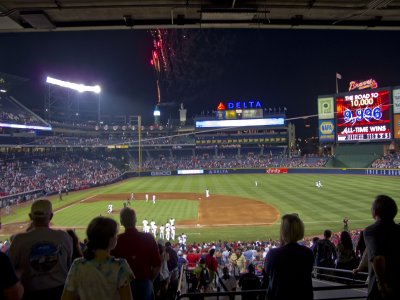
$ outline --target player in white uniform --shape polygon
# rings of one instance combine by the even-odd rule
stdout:
[[[175,238],[176,230],[174,225],[171,225],[170,229],[171,233],[171,239],[174,240],[175,240]]]
[[[256,179],[255,183],[255,186],[258,187],[258,181]]]
[[[150,233],[150,226],[149,225],[145,225],[144,228],[144,233]]]
[[[151,225],[151,229],[155,239],[157,238],[157,224],[156,226],[155,221],[153,225]]]
[[[153,206],[156,202],[156,195],[153,195],[152,198]]]
[[[166,232],[165,236],[166,240],[168,240],[169,242],[170,238],[170,235],[171,231],[170,227],[166,227],[165,232]]]
[[[175,220],[174,218],[170,218],[169,220],[169,224],[172,226],[174,226]]]
[[[151,220],[150,225],[151,229],[155,224],[155,221],[153,220]]]
[[[206,198],[210,197],[210,193],[208,187],[205,191],[205,196]]]
[[[182,233],[181,238],[182,236],[182,244],[186,246],[187,236],[185,233]]]
[[[165,229],[164,225],[161,225],[159,229],[160,233],[160,239],[164,239],[164,233]]]
[[[146,234],[146,229],[148,226],[148,222],[146,218],[142,221],[143,226],[143,230]]]
[[[149,199],[149,195],[147,194],[145,194],[145,199],[147,203]]]
[[[318,189],[322,187],[322,184],[320,180],[319,180],[317,181],[316,182],[316,186]]]
[[[109,204],[108,207],[107,213],[110,214],[112,213],[113,209],[113,205],[111,204]]]

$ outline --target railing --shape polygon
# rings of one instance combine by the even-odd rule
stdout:
[[[314,300],[329,300],[352,299],[366,299],[367,293],[365,289],[368,287],[365,278],[369,275],[366,273],[360,272],[355,275],[352,271],[348,270],[317,267],[314,268],[314,276],[320,278],[328,278],[330,281],[325,280],[320,283],[333,284],[335,285],[313,287],[314,294],[319,294],[318,296],[314,295]],[[198,300],[210,297],[217,300],[223,297],[231,297],[236,300],[235,296],[253,295],[254,299],[267,300],[265,289],[260,290],[233,291],[198,292],[182,293],[183,281],[186,276],[185,272],[188,272],[185,265],[182,269],[180,274],[179,283],[176,300],[184,299],[193,300],[191,299]],[[335,294],[335,291],[347,291],[344,295],[339,293]],[[329,294],[325,296],[320,294],[325,292]],[[215,283],[215,286],[219,289],[219,285]],[[341,276],[335,275],[339,273],[339,274],[345,274]],[[353,289],[353,294],[348,292]]]

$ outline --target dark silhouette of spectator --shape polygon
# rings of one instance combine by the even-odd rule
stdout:
[[[131,281],[134,277],[133,273],[125,259],[117,259],[110,255],[110,251],[116,246],[117,241],[118,225],[113,219],[104,217],[96,217],[89,223],[87,230],[88,244],[83,258],[79,258],[74,261],[68,274],[61,300],[67,300],[78,299],[82,300],[101,299],[115,299],[118,294],[120,300],[132,300],[130,285]]]
[[[74,230],[70,229],[66,230],[66,232],[71,236],[73,244],[73,247],[72,260],[74,260],[77,258],[83,257],[83,254],[80,242],[79,243],[79,239]]]
[[[361,259],[363,256],[363,254],[366,249],[365,241],[363,231],[361,231],[359,235],[359,238],[356,247],[356,252],[357,256]]]
[[[64,231],[58,230],[54,230],[49,227],[53,215],[51,202],[46,199],[41,199],[33,202],[29,216],[32,222],[33,228],[29,231],[22,233],[16,235],[11,244],[10,251],[10,257],[17,272],[21,272],[21,281],[25,290],[24,299],[60,299],[67,276],[72,260],[72,238]]]
[[[125,232],[118,235],[118,241],[114,250],[112,250],[111,254],[117,257],[125,258],[130,266],[135,275],[135,279],[131,283],[133,299],[138,300],[145,300],[154,299],[154,294],[153,281],[156,279],[160,272],[161,260],[157,244],[153,236],[152,235],[139,232],[136,228],[136,212],[128,206],[120,211],[120,222],[125,228]]]
[[[0,270],[1,268],[0,277],[0,299],[9,300],[18,300],[22,299],[23,293],[23,287],[18,278],[13,268],[10,260],[7,255],[0,251]]]
[[[234,276],[230,275],[229,273],[229,269],[226,265],[223,269],[223,276],[219,278],[219,282],[224,291],[228,292],[235,291],[236,291],[237,286],[237,282]],[[224,296],[220,298],[223,300],[232,300],[235,298],[232,294],[231,296]]]
[[[330,268],[334,268],[335,264],[334,263],[337,257],[337,254],[336,249],[334,245],[330,240],[332,233],[330,230],[325,230],[324,233],[324,238],[319,240],[313,250],[315,261],[316,266],[321,267]]]
[[[281,247],[269,250],[265,262],[265,271],[269,278],[269,284],[267,292],[268,300],[283,299],[303,299],[301,300],[313,299],[313,291],[311,275],[313,270],[314,257],[312,251],[308,248],[296,243],[304,237],[304,225],[297,214],[289,214],[282,217],[280,230],[281,242]]]
[[[171,299],[175,299],[176,293],[178,286],[179,277],[178,266],[178,255],[176,251],[172,248],[171,244],[168,240],[165,244],[165,249],[169,256],[169,259],[167,263],[168,269],[170,276],[168,288],[168,292],[169,296]]]
[[[238,285],[240,286],[242,291],[258,290],[261,289],[261,283],[257,276],[255,274],[255,269],[253,264],[249,264],[247,268],[247,273],[242,274],[239,279]],[[251,300],[258,299],[258,293],[248,293],[242,295],[242,300]]]
[[[397,214],[397,206],[395,201],[391,198],[385,195],[378,195],[373,202],[371,210],[375,223],[367,227],[364,231],[364,236],[369,260],[372,266],[369,271],[368,299],[400,299],[400,225],[394,223],[394,219]]]
[[[351,270],[355,268],[358,264],[358,260],[356,258],[355,252],[353,248],[353,245],[351,237],[348,231],[342,231],[340,236],[340,240],[338,245],[337,248],[337,259],[336,268],[339,269]]]

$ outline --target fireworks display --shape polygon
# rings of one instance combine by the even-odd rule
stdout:
[[[210,30],[170,29],[155,29],[149,31],[152,37],[153,42],[150,59],[150,63],[154,71],[156,79],[156,86],[158,98],[157,102],[162,104],[188,102],[199,100],[198,90],[206,91],[211,83],[216,81],[222,74],[222,65],[215,62],[224,58],[230,49],[229,46],[232,41],[232,36],[228,35],[223,37]]]

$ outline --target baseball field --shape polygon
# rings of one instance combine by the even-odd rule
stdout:
[[[373,222],[370,211],[370,207],[374,197],[379,194],[386,194],[393,197],[400,206],[400,179],[395,177],[342,175],[252,174],[244,175],[203,175],[152,177],[137,177],[114,184],[63,195],[63,200],[59,200],[57,195],[52,197],[54,213],[51,226],[61,228],[75,228],[81,238],[85,238],[85,228],[93,217],[101,215],[119,219],[119,212],[133,191],[135,198],[131,203],[137,214],[139,228],[143,219],[154,220],[158,226],[172,217],[176,219],[177,235],[184,232],[188,237],[188,241],[241,240],[262,240],[278,238],[280,216],[287,213],[298,213],[305,224],[306,236],[320,235],[324,229],[328,228],[334,231],[339,231],[343,228],[342,219],[348,216],[350,229],[362,228]],[[24,231],[30,222],[28,216],[30,203],[12,207],[9,216],[2,210],[2,228],[0,232],[0,239],[4,239],[11,234]],[[113,214],[107,214],[107,206],[113,204]],[[322,181],[322,187],[318,189],[315,185],[316,180]],[[205,191],[208,187],[211,197],[205,198]],[[152,204],[152,195],[156,195],[156,203]],[[149,201],[145,202],[145,194],[149,194]]]

